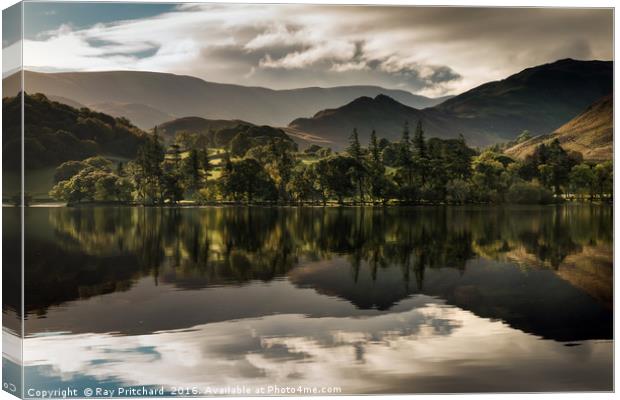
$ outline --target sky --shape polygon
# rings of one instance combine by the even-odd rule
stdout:
[[[24,64],[26,68],[41,71],[147,70],[196,76],[209,81],[284,89],[297,87],[366,84],[408,90],[413,93],[431,96],[456,94],[488,81],[504,78],[525,68],[565,58],[611,60],[613,56],[613,15],[610,9],[404,7],[299,5],[188,4],[50,3],[25,3]],[[3,48],[17,45],[4,37]]]

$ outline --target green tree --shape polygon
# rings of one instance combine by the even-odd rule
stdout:
[[[351,157],[337,155],[323,160],[319,161],[320,185],[321,189],[325,190],[331,196],[335,197],[339,204],[343,204],[345,198],[354,194],[356,188],[353,179],[354,172],[358,166],[358,162]]]
[[[420,159],[424,159],[427,157],[426,148],[426,144],[421,120],[419,120],[416,127],[415,134],[414,132],[413,147],[414,147],[416,156]]]
[[[263,168],[256,160],[250,158],[232,163],[230,172],[223,175],[220,179],[222,186],[222,191],[226,196],[230,196],[235,200],[245,199],[246,202],[250,204],[258,197],[264,200],[274,200],[277,195],[275,185]]]
[[[201,156],[198,150],[192,148],[186,158],[182,160],[181,173],[186,189],[193,193],[197,191],[201,188],[203,181],[203,177],[201,169]]]
[[[472,166],[472,175],[471,179],[473,186],[473,195],[477,200],[487,202],[487,201],[496,202],[501,201],[505,188],[502,184],[502,175],[505,171],[504,165],[497,159],[497,153],[490,151],[486,151],[473,159]]]
[[[282,201],[286,202],[290,200],[290,196],[287,190],[287,188],[291,178],[293,169],[295,167],[296,161],[292,153],[295,149],[292,145],[290,141],[277,138],[272,138],[267,146],[267,150],[269,161],[266,166],[266,170],[270,174],[271,178],[276,185],[278,193],[278,198]]]
[[[315,168],[311,165],[307,165],[300,163],[292,170],[292,175],[287,187],[288,190],[292,195],[295,201],[300,202],[312,200],[320,196],[315,187],[317,177]]]
[[[240,132],[231,140],[229,145],[230,153],[233,157],[241,157],[245,156],[248,150],[255,146],[255,144],[252,138],[248,136],[248,134],[244,132]]]
[[[590,165],[583,163],[572,167],[570,174],[570,186],[572,191],[575,195],[583,200],[586,195],[588,195],[590,201],[592,201],[595,193],[595,174]]]
[[[357,130],[355,127],[350,137],[350,143],[347,151],[349,155],[355,162],[350,172],[352,178],[355,182],[360,202],[364,202],[364,180],[367,172],[362,158],[362,151]]]
[[[165,158],[165,151],[159,140],[157,132],[157,127],[154,127],[154,133],[143,145],[138,148],[137,156],[135,162],[137,168],[133,171],[134,173],[133,178],[135,183],[139,198],[146,202],[154,202],[158,200],[163,203],[163,196],[162,187],[163,173],[162,164]]]
[[[606,199],[611,200],[613,193],[613,165],[611,161],[607,161],[596,165],[594,169],[594,181],[596,189],[601,200],[605,200]]]

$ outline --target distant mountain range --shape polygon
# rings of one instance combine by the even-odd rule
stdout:
[[[420,119],[428,137],[450,138],[462,134],[470,145],[483,146],[512,140],[526,129],[534,135],[549,134],[576,116],[588,106],[613,91],[613,63],[609,61],[582,61],[566,59],[526,69],[505,79],[484,84],[454,97],[433,99],[398,90],[391,90],[373,86],[346,86],[330,88],[308,88],[281,90],[208,82],[197,78],[163,73],[123,71],[66,73],[49,74],[25,71],[26,93],[42,92],[50,98],[75,107],[83,105],[117,117],[123,116],[145,130],[155,125],[168,125],[171,131],[188,122],[187,117],[193,117],[199,129],[216,121],[230,120],[236,125],[239,120],[256,125],[280,126],[300,143],[316,143],[340,149],[345,147],[352,129],[357,128],[362,141],[367,141],[372,129],[381,137],[396,140],[400,138],[404,123],[408,120],[411,130]],[[4,79],[3,96],[14,95],[18,90],[18,77],[14,75]]]
[[[392,140],[400,138],[404,121],[414,124],[421,119],[428,136],[453,137],[462,133],[471,145],[483,146],[513,139],[525,129],[536,135],[550,133],[581,112],[586,106],[613,91],[613,63],[603,61],[579,61],[567,59],[527,69],[503,80],[485,84],[447,100],[433,108],[419,109],[409,107],[383,95],[373,98],[360,98],[338,108],[321,110],[311,118],[299,118],[291,122],[290,127],[300,131],[326,138],[338,147],[344,147],[353,128],[357,128],[363,141],[367,139],[371,130],[375,129],[378,135]]]
[[[395,90],[374,86],[345,86],[326,88],[313,87],[285,90],[281,90],[208,82],[195,77],[153,72],[124,71],[53,73],[26,71],[24,80],[26,93],[43,93],[52,98],[69,100],[73,106],[77,103],[119,117],[126,117],[143,129],[150,129],[155,125],[174,118],[190,116],[196,116],[209,119],[242,119],[258,125],[285,126],[295,118],[312,115],[321,109],[340,106],[362,96],[375,96],[383,93],[404,104],[418,108],[434,106],[450,96],[435,99],[417,95],[403,90]],[[19,74],[14,74],[4,79],[3,97],[14,96],[19,90]]]
[[[567,150],[580,152],[588,160],[611,160],[613,156],[613,97],[608,95],[591,105],[583,112],[550,134],[540,135],[507,149],[505,153],[511,156],[522,159],[533,153],[536,147],[543,143],[548,143],[555,139],[559,140],[563,148]]]

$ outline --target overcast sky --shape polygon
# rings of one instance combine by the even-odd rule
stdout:
[[[26,39],[24,43],[24,63],[28,68],[47,71],[110,70],[149,70],[191,75],[211,81],[281,88],[366,84],[405,89],[415,93],[434,96],[457,93],[491,80],[500,79],[527,67],[566,58],[612,60],[612,10],[598,9],[548,9],[388,7],[283,5],[210,5],[25,3]]]

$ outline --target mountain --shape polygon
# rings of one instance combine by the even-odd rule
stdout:
[[[161,123],[175,118],[175,116],[162,111],[148,105],[136,103],[105,102],[101,103],[89,104],[88,107],[94,110],[108,114],[117,117],[124,117],[128,119],[134,124],[142,129],[148,130]]]
[[[585,159],[598,161],[603,160],[611,160],[613,156],[613,95],[608,95],[591,105],[583,112],[550,134],[540,135],[505,150],[506,154],[521,159],[532,153],[537,146],[543,143],[547,143],[555,139],[559,140],[564,149],[581,152]]]
[[[393,98],[388,101],[386,96],[372,98],[364,97],[338,108],[320,111],[310,118],[299,118],[292,121],[288,127],[310,134],[321,136],[341,147],[345,145],[352,129],[357,127],[364,141],[374,127],[379,135],[391,139],[397,139],[400,135],[404,121],[408,120],[411,126],[421,119],[428,136],[453,137],[462,133],[471,145],[484,146],[513,139],[525,129],[536,135],[551,132],[579,113],[588,105],[612,91],[613,83],[613,62],[595,61],[578,61],[568,59],[527,69],[500,81],[491,82],[449,99],[434,107],[417,109],[401,104]]]
[[[375,96],[379,94],[386,94],[407,105],[420,108],[436,105],[446,98],[435,99],[416,95],[406,91],[385,89],[377,86],[346,86],[327,88],[314,87],[286,90],[274,90],[266,88],[208,82],[195,77],[153,72],[125,71],[48,73],[25,71],[25,92],[30,93],[40,92],[47,95],[60,96],[88,106],[105,103],[136,104],[151,108],[172,116],[197,116],[210,119],[241,119],[257,124],[283,126],[295,118],[310,115],[321,109],[340,106],[362,96]],[[14,96],[19,90],[19,75],[15,74],[4,79],[3,96]],[[139,126],[150,127],[162,122],[156,115],[147,118],[147,114],[140,114]],[[122,116],[130,118],[128,110]]]
[[[360,141],[365,144],[369,139],[371,130],[374,129],[379,137],[391,140],[399,140],[402,134],[405,121],[408,121],[412,133],[416,123],[421,120],[427,136],[446,138],[453,137],[450,125],[451,121],[439,113],[408,107],[385,95],[379,95],[373,98],[369,97],[361,97],[339,108],[320,111],[310,118],[298,118],[290,123],[289,128],[302,132],[310,133],[330,140],[335,148],[343,148],[347,145],[349,137],[355,127],[358,131]]]
[[[528,130],[533,134],[542,134],[551,132],[570,119],[574,117],[590,104],[613,91],[613,63],[609,61],[581,61],[565,59],[526,69],[503,80],[487,83],[447,100],[434,108],[462,121],[467,121],[470,128],[483,132],[494,132],[507,139],[514,138],[524,130]]]
[[[26,168],[34,168],[54,166],[68,160],[80,160],[96,154],[113,155],[124,157],[134,157],[138,147],[145,139],[147,134],[124,120],[84,108],[78,109],[48,99],[43,93],[24,96],[24,147]],[[21,97],[3,97],[3,167],[8,170],[16,170],[20,168],[21,140]]]

